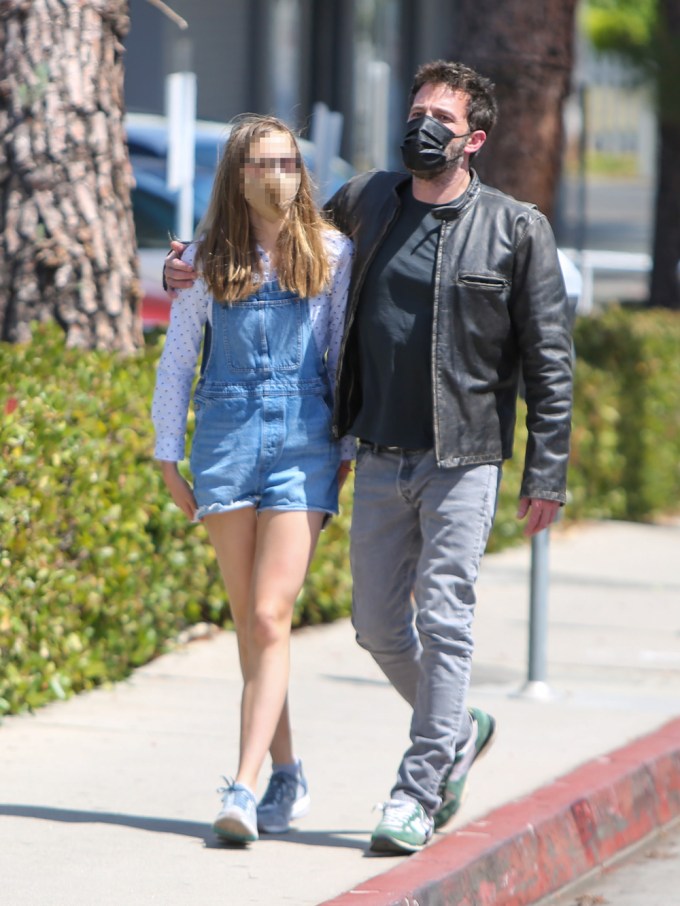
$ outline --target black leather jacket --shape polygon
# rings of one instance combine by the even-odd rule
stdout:
[[[435,270],[432,345],[432,362],[435,456],[440,467],[501,461],[512,455],[520,367],[526,388],[528,438],[520,496],[565,501],[571,406],[571,344],[569,308],[551,227],[537,208],[483,185],[475,173],[464,196],[434,212],[442,221]],[[334,411],[334,433],[337,438],[349,433],[364,394],[371,388],[362,386],[356,330],[356,312],[362,285],[374,254],[399,213],[400,200],[396,189],[411,177],[398,173],[374,171],[352,178],[326,205],[336,226],[354,239],[356,253],[348,303],[346,328],[339,360]]]

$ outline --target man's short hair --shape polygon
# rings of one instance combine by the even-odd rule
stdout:
[[[469,96],[467,111],[467,120],[471,131],[482,130],[489,134],[496,120],[498,109],[494,94],[495,87],[492,81],[461,63],[438,60],[424,64],[417,69],[411,88],[409,98],[409,109],[417,93],[425,84],[443,84],[452,89],[464,92]]]

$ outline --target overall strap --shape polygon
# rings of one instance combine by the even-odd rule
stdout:
[[[200,376],[202,377],[206,368],[210,353],[212,340],[212,327],[209,319],[206,319],[204,333],[202,355],[200,370]]]

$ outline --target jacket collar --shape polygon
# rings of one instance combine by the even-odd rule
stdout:
[[[432,215],[437,218],[443,220],[452,220],[457,218],[463,214],[475,201],[479,195],[481,188],[481,184],[476,171],[471,169],[471,180],[465,192],[454,201],[450,203],[435,207],[432,211]]]
[[[471,169],[471,180],[465,192],[453,202],[433,207],[431,215],[441,220],[452,220],[458,217],[474,203],[480,192],[482,185],[475,170]],[[408,183],[412,182],[412,177],[408,174],[397,173],[397,178],[393,184],[391,191],[398,204],[401,205],[400,190]]]

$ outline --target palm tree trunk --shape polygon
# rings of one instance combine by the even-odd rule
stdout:
[[[533,202],[551,218],[553,212],[561,168],[563,146],[562,104],[569,92],[573,61],[574,19],[577,0],[544,0],[532,4],[524,0],[506,0],[501,5],[495,0],[458,0],[456,7],[457,30],[453,50],[453,58],[472,66],[495,82],[499,108],[499,120],[476,165],[484,181],[522,200]]]
[[[121,42],[129,27],[128,0],[0,0],[0,235],[0,338],[13,342],[30,340],[30,322],[55,319],[64,329],[70,346],[116,349],[128,354],[141,343],[135,234],[130,201],[132,177],[123,130],[123,48]]]
[[[659,29],[658,34],[660,51],[658,88],[659,94],[659,153],[653,256],[653,268],[650,289],[650,305],[680,310],[680,199],[680,102],[678,98],[678,81],[680,77],[680,0],[659,0]]]

